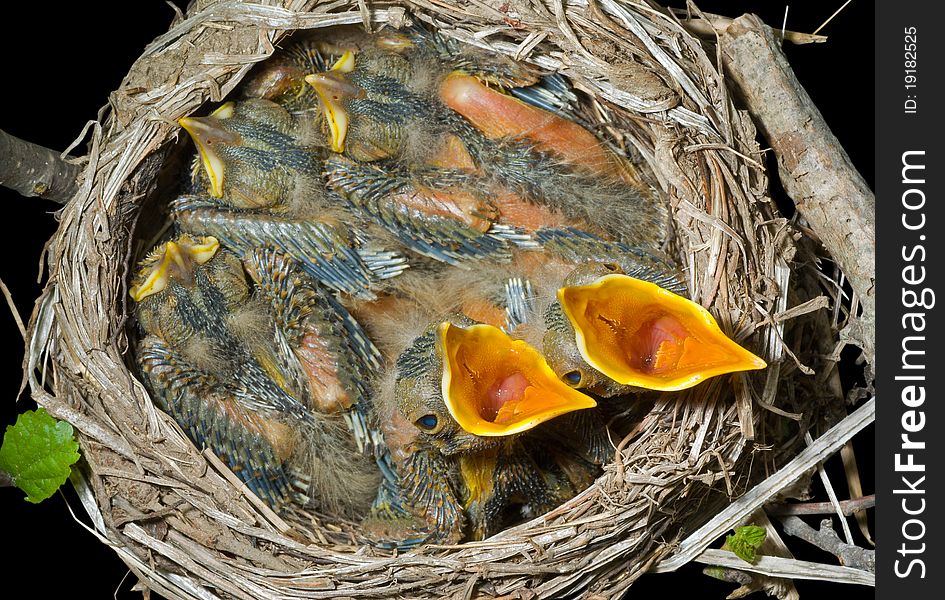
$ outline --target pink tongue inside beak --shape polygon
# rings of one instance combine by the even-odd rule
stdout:
[[[628,362],[635,368],[643,372],[658,374],[676,367],[679,360],[683,344],[689,333],[679,325],[677,320],[669,317],[661,317],[645,326],[648,330],[648,334],[630,345],[630,352],[628,352]]]
[[[493,384],[487,392],[480,410],[480,416],[490,422],[495,422],[502,408],[511,402],[516,403],[522,400],[526,389],[529,385],[528,378],[516,371]]]

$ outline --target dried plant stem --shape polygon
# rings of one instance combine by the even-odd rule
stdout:
[[[77,178],[81,170],[78,165],[65,161],[54,151],[20,139],[0,129],[0,185],[10,188],[27,197],[41,197],[64,205],[77,191]]]
[[[754,577],[750,574],[740,570],[732,568],[714,566],[703,569],[703,573],[707,575],[723,581],[734,583],[744,586],[750,585]]]
[[[722,566],[776,577],[817,580],[862,585],[875,586],[875,575],[871,572],[850,567],[831,565],[799,560],[767,556],[762,556],[754,563],[748,563],[729,551],[713,549],[708,549],[694,559],[701,563]]]
[[[825,122],[822,116],[794,75],[772,30],[753,15],[745,15],[735,20],[719,37],[723,64],[765,137],[777,155],[780,177],[786,191],[796,204],[797,209],[843,270],[863,306],[863,314],[850,336],[864,351],[870,364],[874,361],[875,197]]]
[[[841,457],[846,475],[847,483],[850,496],[853,499],[859,499],[864,496],[855,454],[852,443],[847,443],[841,451]],[[866,511],[858,509],[855,513],[855,517],[860,531],[864,537],[871,545],[875,545],[870,533]]]
[[[0,288],[20,332],[22,338],[25,340],[27,335],[25,327],[16,306],[9,289],[1,278],[0,280]]]
[[[702,570],[706,574],[712,576],[721,576],[727,580],[740,583],[740,587],[731,593],[727,598],[732,599],[742,598],[757,591],[763,591],[769,596],[778,598],[782,600],[799,600],[799,595],[793,580],[787,578],[770,576],[765,574],[744,572],[728,567],[713,566]],[[779,533],[763,510],[756,510],[743,523],[763,527],[767,533],[764,541],[757,551],[757,556],[777,557],[791,559],[795,557],[782,539]],[[740,577],[733,573],[741,573]]]
[[[828,24],[842,11],[849,5],[852,0],[847,0],[846,2],[821,24],[814,32],[815,35],[824,28]]]
[[[834,507],[836,514],[840,517],[840,521],[848,544],[853,544],[852,533],[846,520],[843,515],[838,498],[831,482],[822,464],[817,465],[818,474],[830,500]],[[813,439],[808,431],[805,435],[805,440],[808,445],[812,444]]]

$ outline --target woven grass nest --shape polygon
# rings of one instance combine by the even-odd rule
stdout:
[[[66,207],[51,246],[51,278],[31,322],[28,367],[33,396],[53,414],[76,425],[86,463],[75,482],[100,534],[147,586],[169,597],[281,598],[539,596],[617,595],[674,550],[685,536],[792,458],[803,445],[804,434],[837,400],[823,367],[837,340],[838,318],[821,309],[835,300],[823,297],[823,275],[814,246],[780,214],[770,198],[755,129],[746,114],[736,110],[713,60],[673,15],[651,4],[629,0],[504,2],[395,2],[289,1],[277,6],[199,0],[143,53],[111,100],[112,112],[94,131],[79,194]],[[356,525],[298,511],[278,516],[245,491],[218,460],[194,447],[174,421],[156,408],[129,366],[128,273],[146,243],[136,232],[141,210],[159,204],[169,157],[180,153],[178,119],[225,97],[257,63],[266,59],[292,32],[342,25],[396,27],[416,18],[446,35],[562,73],[579,89],[599,123],[598,135],[640,164],[648,183],[665,195],[674,216],[676,238],[670,250],[686,269],[691,298],[708,307],[734,339],[760,353],[772,365],[764,372],[717,378],[685,392],[662,395],[635,431],[615,443],[617,455],[591,487],[551,513],[506,530],[483,542],[427,547],[400,556],[357,544]]]

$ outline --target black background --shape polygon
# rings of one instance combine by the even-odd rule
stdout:
[[[62,151],[97,113],[147,43],[168,28],[174,12],[163,0],[139,0],[106,7],[89,3],[58,3],[54,10],[38,3],[10,2],[4,8],[3,109],[0,113],[0,127],[13,135]],[[8,579],[4,586],[24,585],[43,596],[80,594],[92,597],[136,597],[130,590],[136,580],[114,553],[71,519],[66,503],[83,521],[88,521],[73,491],[66,485],[63,492],[38,506],[26,503],[18,490],[0,488],[0,513],[3,523],[1,566]],[[855,0],[821,32],[830,38],[826,44],[785,47],[798,77],[869,184],[873,186],[874,142],[873,115],[873,3]],[[0,260],[0,277],[10,288],[21,316],[26,322],[41,288],[36,282],[41,250],[56,228],[55,203],[37,199],[26,199],[0,188],[8,238],[6,260]],[[22,342],[14,321],[5,310],[0,310],[0,338],[4,349],[0,380],[2,426],[12,423],[18,413],[36,407],[26,394],[14,403],[21,379]],[[700,567],[689,565],[679,573],[644,576],[632,589],[631,596],[649,597],[658,594],[676,597],[691,591],[708,598],[724,598],[734,587],[701,575]],[[720,0],[697,3],[704,11],[733,16],[755,11],[770,25],[780,27],[784,14],[784,3]],[[811,33],[844,2],[791,2],[786,28]],[[872,597],[872,589],[799,580],[797,587],[806,599],[841,593],[851,598]],[[872,427],[857,442],[867,493],[872,492]],[[809,559],[831,560],[813,555]]]

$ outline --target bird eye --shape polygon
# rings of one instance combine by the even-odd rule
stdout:
[[[614,272],[618,272],[620,269],[619,265],[615,263],[604,263],[604,268],[605,268],[609,271]]]
[[[420,429],[429,430],[436,428],[438,421],[437,416],[430,414],[421,417],[414,422]]]
[[[563,381],[568,385],[572,387],[578,387],[581,383],[583,378],[582,374],[580,370],[575,369],[567,372],[562,376]]]

